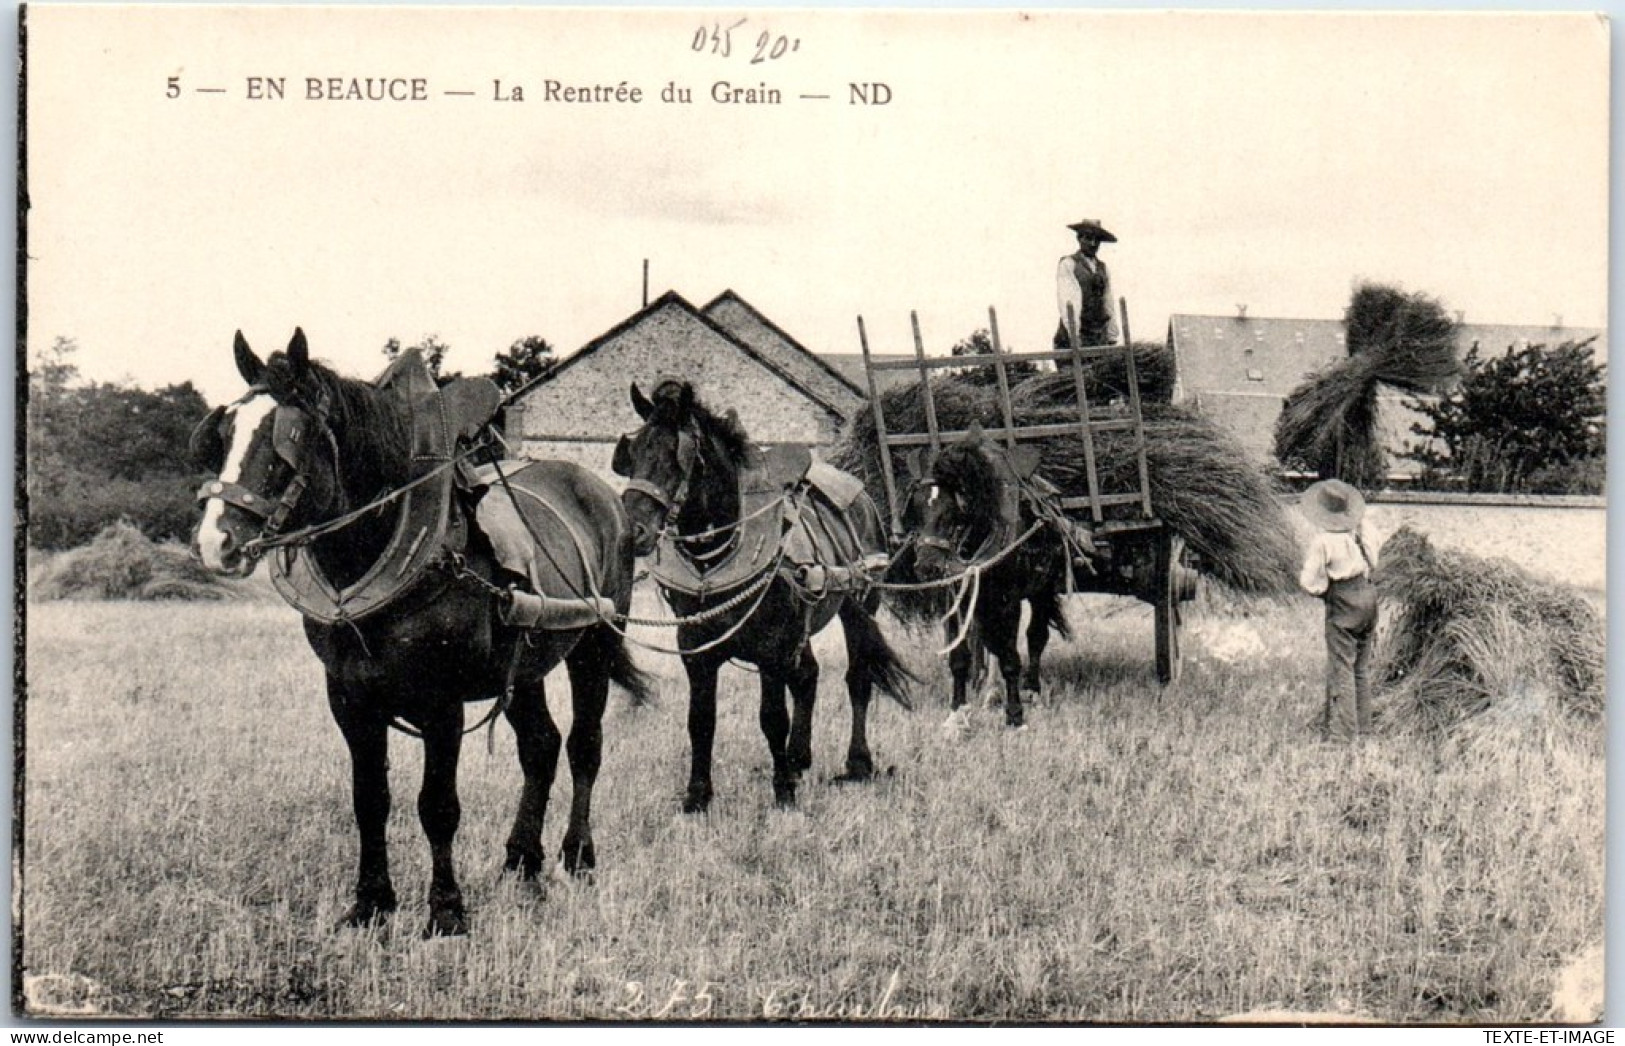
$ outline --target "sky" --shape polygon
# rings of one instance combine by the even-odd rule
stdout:
[[[1007,347],[1045,349],[1055,325],[1055,261],[1074,247],[1067,222],[1098,217],[1120,238],[1103,249],[1138,339],[1162,338],[1171,313],[1337,318],[1360,279],[1431,293],[1471,322],[1607,324],[1608,28],[1592,15],[1001,11],[251,8],[32,7],[28,27],[28,351],[71,336],[84,376],[153,386],[190,380],[215,402],[241,393],[229,346],[239,328],[263,356],[303,327],[316,354],[349,375],[375,374],[386,339],[435,336],[452,347],[448,367],[476,374],[515,339],[540,334],[564,355],[621,322],[642,304],[645,259],[652,297],[673,289],[697,305],[731,288],[814,351],[856,353],[861,315],[875,352],[911,352],[910,311],[918,313],[927,351],[939,352],[988,322],[992,306]],[[305,78],[423,80],[424,101],[310,100]],[[641,89],[639,103],[548,100],[546,82]],[[715,84],[780,94],[780,105],[716,102]],[[282,78],[281,100],[250,99],[250,77]],[[887,104],[853,104],[851,84],[885,85]],[[761,35],[786,42],[781,57],[750,62]],[[659,100],[667,84],[692,92],[687,104]],[[732,27],[726,56],[708,30]]]

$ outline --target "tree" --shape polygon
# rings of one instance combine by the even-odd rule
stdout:
[[[1604,366],[1593,359],[1591,338],[1548,346],[1509,347],[1503,354],[1484,358],[1475,347],[1464,360],[1466,372],[1458,389],[1436,401],[1415,404],[1432,426],[1413,425],[1414,433],[1434,441],[1410,448],[1404,456],[1424,464],[1424,481],[1479,492],[1529,492],[1533,491],[1600,492],[1606,441]]]
[[[551,346],[543,337],[532,335],[515,341],[507,350],[496,355],[491,376],[504,394],[510,394],[529,382],[550,372],[557,363]]]
[[[952,356],[986,356],[995,353],[990,332],[984,328],[977,330],[954,345],[951,350]],[[995,367],[986,364],[959,369],[954,373],[957,379],[971,385],[992,386],[998,382]],[[1008,382],[1014,384],[1038,373],[1038,365],[1030,360],[1007,359],[1005,366]],[[1004,353],[1008,356],[1011,350],[1005,346]]]
[[[152,391],[115,383],[79,383],[77,367],[69,359],[77,347],[71,339],[61,338],[32,362],[29,375],[27,480],[29,541],[36,546],[59,548],[81,543],[109,524],[125,517],[153,540],[185,540],[195,517],[193,494],[202,477],[187,457],[189,434],[208,409],[206,401],[189,382]]]

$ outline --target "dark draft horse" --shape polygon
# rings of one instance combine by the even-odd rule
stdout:
[[[810,639],[838,615],[842,622],[848,658],[845,680],[851,704],[851,733],[842,780],[866,780],[876,772],[867,737],[868,707],[875,687],[907,706],[904,688],[913,678],[886,641],[872,615],[878,604],[878,591],[832,587],[812,593],[779,568],[768,550],[755,579],[765,585],[759,594],[730,607],[727,591],[708,594],[663,587],[673,611],[684,621],[675,632],[689,684],[688,730],[691,744],[691,770],[681,809],[691,814],[706,811],[713,797],[712,764],[718,670],[732,658],[760,668],[760,725],[772,755],[774,800],[781,806],[794,805],[799,774],[812,766],[811,737],[819,670]],[[734,414],[719,417],[696,399],[689,381],[664,380],[647,399],[633,383],[630,400],[645,424],[618,444],[613,468],[630,481],[622,496],[633,526],[637,553],[646,557],[664,542],[698,577],[717,576],[720,565],[740,553],[741,476],[759,456]],[[790,526],[817,527],[845,543],[836,556],[849,564],[886,549],[880,518],[868,496],[860,493],[848,511],[851,531],[831,515],[833,508],[817,497]],[[793,715],[786,712],[786,689],[793,703]],[[808,509],[819,514],[820,520],[808,520]]]
[[[1032,446],[1005,447],[989,442],[974,424],[966,436],[923,463],[916,452],[907,459],[915,480],[905,506],[904,526],[914,537],[915,570],[920,577],[932,581],[979,569],[972,615],[975,634],[997,661],[1003,681],[1006,724],[1014,728],[1025,724],[1021,691],[1040,691],[1040,663],[1052,629],[1064,637],[1070,634],[1059,600],[1065,589],[1069,550],[1057,527],[1040,518],[1034,475],[1039,455]],[[952,709],[958,710],[966,703],[967,683],[978,669],[981,655],[974,640],[956,643],[948,656],[953,679]],[[1017,642],[1023,600],[1032,608],[1027,631],[1027,664],[1024,672]]]
[[[427,935],[467,933],[467,916],[453,861],[453,840],[461,819],[456,779],[467,702],[496,697],[512,686],[505,716],[514,729],[524,781],[506,850],[505,868],[529,880],[545,866],[540,834],[562,742],[544,695],[543,676],[562,659],[570,680],[573,720],[566,743],[574,791],[561,856],[567,871],[583,874],[596,864],[589,810],[601,756],[601,724],[611,680],[641,698],[648,687],[613,628],[602,623],[569,631],[523,633],[504,624],[498,611],[502,585],[523,580],[498,567],[486,542],[471,528],[460,571],[429,569],[392,603],[359,620],[325,624],[305,613],[306,639],[325,667],[329,705],[351,753],[354,812],[360,843],[354,902],[340,924],[359,927],[381,920],[397,907],[385,841],[391,800],[387,772],[387,735],[392,721],[407,724],[424,740],[424,769],[416,808],[433,857]],[[194,457],[219,476],[199,493],[207,501],[193,546],[208,569],[224,575],[247,576],[271,531],[289,532],[332,521],[422,477],[425,466],[412,457],[410,405],[399,394],[338,375],[309,359],[304,332],[296,332],[287,350],[261,362],[238,332],[235,362],[250,391],[233,404],[214,410],[193,436]],[[530,533],[553,547],[582,553],[539,557],[559,570],[584,572],[589,551],[599,564],[591,583],[623,613],[629,608],[633,577],[631,532],[617,495],[602,480],[567,462],[537,462],[510,477],[513,484],[543,499],[555,511],[533,513]],[[396,500],[300,546],[340,591],[371,571],[390,542],[400,505]],[[588,576],[551,578],[579,589]]]

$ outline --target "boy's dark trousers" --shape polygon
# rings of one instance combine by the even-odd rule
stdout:
[[[1369,732],[1371,727],[1369,665],[1377,616],[1377,589],[1365,574],[1354,578],[1331,581],[1325,596],[1327,657],[1326,674],[1326,702],[1321,724],[1322,736],[1335,740],[1349,740]]]

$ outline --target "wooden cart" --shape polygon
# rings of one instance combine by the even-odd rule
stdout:
[[[1078,590],[1134,596],[1153,605],[1157,677],[1165,685],[1178,679],[1181,604],[1194,598],[1196,573],[1187,563],[1183,540],[1156,517],[1151,500],[1144,427],[1137,372],[1128,332],[1127,302],[1121,302],[1124,340],[1122,345],[1080,346],[1075,318],[1067,316],[1068,348],[1053,351],[1013,354],[1004,352],[999,337],[996,312],[989,310],[992,353],[984,355],[926,357],[917,314],[911,314],[915,357],[902,360],[876,360],[872,356],[861,316],[858,323],[890,517],[895,529],[901,510],[891,449],[928,446],[935,450],[966,435],[964,431],[939,428],[930,382],[931,371],[947,368],[993,367],[1003,425],[983,428],[984,434],[1013,446],[1019,441],[1077,435],[1083,449],[1087,492],[1057,498],[1060,509],[1092,532],[1095,555],[1092,573],[1079,572]],[[1070,368],[1076,400],[1076,418],[1060,422],[1017,425],[1012,407],[1008,369],[1014,361],[1054,361],[1058,369]],[[888,428],[876,379],[877,372],[907,369],[917,372],[926,421],[926,432],[893,432]],[[1096,437],[1103,432],[1132,432],[1135,482],[1127,489],[1103,490],[1096,458]],[[1120,356],[1126,376],[1127,395],[1118,401],[1091,404],[1085,374],[1091,364]]]

